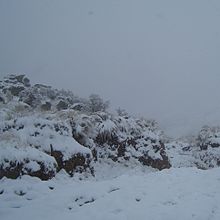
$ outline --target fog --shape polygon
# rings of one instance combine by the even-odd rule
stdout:
[[[44,83],[59,88],[69,89],[80,96],[85,97],[95,92],[105,99],[111,101],[112,108],[123,107],[130,113],[156,119],[167,134],[175,136],[187,135],[198,131],[203,124],[220,124],[220,0],[110,0],[65,0],[61,1],[55,0],[51,1],[47,0],[0,0],[0,74],[1,78],[7,73],[26,73],[33,83]]]

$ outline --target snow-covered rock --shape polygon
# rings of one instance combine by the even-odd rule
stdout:
[[[87,115],[75,117],[71,120],[71,124],[73,132],[73,137],[82,144],[89,147],[94,153],[95,159],[104,159],[109,158],[116,162],[123,163],[127,161],[135,159],[142,164],[161,170],[166,168],[170,168],[170,164],[164,148],[164,144],[162,140],[162,133],[156,126],[153,126],[151,122],[131,117],[114,115],[102,112],[98,112],[87,116]]]
[[[38,163],[42,168],[37,170],[44,173],[48,170],[53,172],[48,173],[48,177],[43,177],[40,179],[47,179],[53,177],[58,170],[65,169],[70,175],[77,170],[82,171],[89,167],[92,155],[90,149],[84,147],[74,140],[71,135],[71,128],[67,123],[57,120],[50,120],[45,118],[41,118],[36,115],[31,116],[26,116],[1,122],[0,123],[0,152],[1,158],[0,163],[2,171],[9,172],[9,168],[11,173],[4,176],[12,177],[12,176],[16,177],[26,173],[30,174],[30,172],[25,172],[28,163],[28,166]],[[32,176],[36,173],[32,171]],[[39,173],[35,175],[41,177]],[[13,175],[13,171],[17,173]]]

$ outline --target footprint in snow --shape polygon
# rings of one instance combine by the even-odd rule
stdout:
[[[88,198],[86,198],[82,196],[78,197],[75,199],[75,201],[80,207],[86,204],[92,203],[96,200],[92,197]]]
[[[14,193],[19,196],[23,196],[27,193],[21,190],[15,190]]]
[[[167,201],[162,203],[163,205],[167,205],[172,206],[178,204],[174,201]]]
[[[136,202],[140,202],[141,200],[141,198],[136,198],[136,200],[135,198]]]
[[[123,210],[121,209],[116,209],[112,211],[112,213],[117,214],[121,213]]]
[[[107,192],[110,193],[120,190],[121,189],[117,187],[113,187]]]

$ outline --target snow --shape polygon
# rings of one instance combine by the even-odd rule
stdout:
[[[151,149],[148,151],[148,156],[152,158],[153,159],[161,159],[162,161],[162,158],[159,151],[156,153]]]
[[[116,130],[116,126],[113,121],[112,121],[108,119],[107,120],[103,122],[100,124],[98,130],[99,128],[100,133],[111,132],[115,130]]]
[[[74,140],[71,135],[71,130],[68,124],[57,120],[49,120],[41,118],[36,115],[31,115],[33,116],[28,116],[19,118],[15,120],[12,120],[0,122],[0,151],[2,160],[0,160],[0,164],[4,158],[14,161],[16,160],[20,161],[20,158],[11,158],[21,154],[24,155],[24,152],[33,152],[30,159],[34,159],[34,155],[36,156],[35,160],[37,160],[38,156],[43,154],[43,152],[50,152],[52,145],[53,150],[57,150],[62,152],[65,160],[67,160],[77,153],[80,153],[84,155],[91,155],[91,152],[88,148],[84,147]],[[10,149],[11,146],[17,147],[16,149],[12,148]],[[26,154],[26,158],[28,158],[29,154]],[[4,129],[8,129],[8,131],[4,131]],[[8,146],[7,149],[3,147]],[[7,151],[9,153],[6,155]],[[38,151],[40,153],[36,153]]]
[[[12,147],[10,143],[11,142],[1,142],[0,155],[0,164],[4,167],[2,168],[6,168],[11,166],[11,162],[18,163],[23,163],[25,164],[25,168],[35,171],[40,170],[36,168],[40,168],[37,162],[39,162],[43,163],[45,167],[49,170],[53,170],[55,171],[56,160],[52,157],[43,152],[36,150],[38,149],[30,148],[17,148],[16,146]],[[28,163],[25,161],[29,160],[29,162]],[[34,160],[33,161],[33,162],[30,161]]]
[[[189,143],[187,143],[180,141],[174,141],[169,143],[168,142],[165,146],[166,148],[166,152],[169,158],[171,165],[176,168],[183,167],[191,167],[195,166],[196,162],[197,162],[195,157],[194,155],[194,151],[197,149],[192,149]],[[184,152],[184,149],[188,149],[190,150],[185,150]]]
[[[220,138],[218,137],[219,138],[214,137],[216,138],[212,138],[208,139],[210,140],[210,143],[214,144],[212,143],[219,144],[220,144]],[[218,135],[219,137],[219,134]]]
[[[40,166],[37,162],[33,161],[29,161],[26,165],[25,163],[25,168],[31,171],[31,172],[35,172],[39,170],[40,170],[41,167]]]
[[[159,220],[189,220],[193,219],[200,220],[206,220],[211,219],[216,220],[220,220],[220,168],[203,171],[195,168],[172,168],[172,169],[148,173],[136,170],[135,173],[125,173],[113,178],[107,179],[99,179],[89,178],[81,181],[75,178],[69,178],[64,173],[49,181],[44,182],[34,177],[24,176],[20,179],[12,180],[4,178],[0,182],[0,215],[2,220],[23,219],[54,219],[79,219],[83,220],[92,219],[101,220],[105,219],[124,220],[142,219]]]

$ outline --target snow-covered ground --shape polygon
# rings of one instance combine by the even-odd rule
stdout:
[[[192,219],[201,220],[220,220],[220,168],[216,168],[204,171],[193,168],[173,168],[157,172],[147,170],[135,169],[129,171],[125,169],[117,168],[121,173],[104,166],[97,169],[99,173],[97,178],[90,177],[86,179],[80,180],[77,177],[71,178],[64,174],[59,174],[50,181],[42,181],[35,177],[24,176],[20,179],[13,180],[4,178],[0,181],[0,220],[29,219],[33,220],[46,219],[63,219],[78,219],[82,220],[86,219],[103,220],[113,219],[128,220],[139,219],[160,220],[188,220]],[[117,172],[117,176],[110,175]]]

